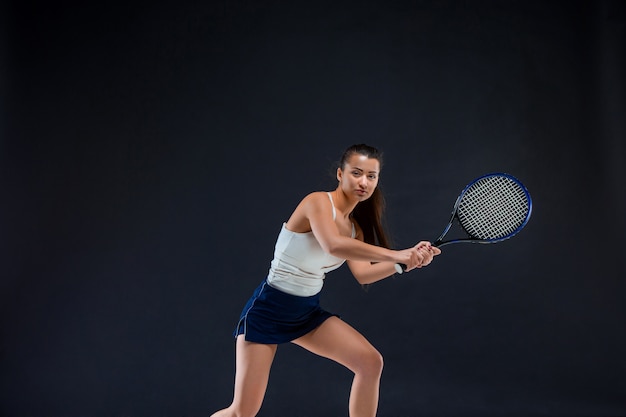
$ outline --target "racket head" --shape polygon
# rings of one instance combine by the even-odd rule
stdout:
[[[529,221],[532,211],[532,200],[530,194],[521,181],[509,174],[497,172],[484,175],[475,179],[465,187],[458,197],[453,210],[453,215],[458,221],[461,227],[467,234],[469,238],[452,240],[443,242],[443,236],[447,233],[449,226],[435,242],[436,246],[459,242],[484,243],[496,243],[511,238],[521,231]]]
[[[465,187],[456,200],[449,223],[438,238],[433,242],[433,246],[439,247],[453,243],[481,243],[485,244],[501,242],[514,236],[525,227],[529,220],[532,212],[532,199],[526,187],[516,178],[510,174],[497,172],[484,175],[475,179]],[[455,219],[469,237],[443,241],[444,236],[448,233]],[[402,274],[407,266],[403,264],[395,264],[396,273]]]

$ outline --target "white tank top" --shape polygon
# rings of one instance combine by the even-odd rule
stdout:
[[[315,295],[321,291],[326,273],[338,268],[346,261],[324,252],[319,243],[312,232],[300,233],[288,230],[284,222],[275,245],[274,258],[271,263],[267,281],[271,286],[289,294],[305,297]],[[332,204],[333,220],[337,217],[331,194],[327,193]],[[356,236],[354,224],[352,224],[352,238]]]

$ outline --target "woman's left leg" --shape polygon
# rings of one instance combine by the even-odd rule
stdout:
[[[313,331],[292,342],[318,355],[335,361],[343,365],[352,371],[354,376],[349,403],[350,417],[374,417],[377,411],[379,394],[379,389],[383,366],[383,360],[381,355],[359,332],[337,317],[331,317],[325,321]]]

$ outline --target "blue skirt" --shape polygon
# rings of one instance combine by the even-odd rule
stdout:
[[[233,334],[235,337],[244,333],[246,341],[267,344],[278,344],[290,342],[312,331],[330,317],[338,315],[323,310],[320,306],[320,293],[307,297],[302,297],[289,294],[272,287],[264,280],[256,289],[243,309],[238,324]]]

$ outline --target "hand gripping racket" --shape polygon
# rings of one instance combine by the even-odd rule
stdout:
[[[530,218],[532,210],[532,202],[530,194],[524,185],[517,179],[509,174],[501,173],[491,173],[477,178],[465,187],[456,200],[449,223],[434,243],[432,245],[438,247],[455,243],[480,243],[484,244],[501,242],[514,236],[525,226]],[[466,236],[462,238],[443,240],[453,224],[457,221]],[[406,264],[396,264],[396,271],[401,274],[406,270]]]

